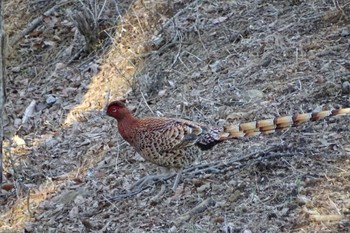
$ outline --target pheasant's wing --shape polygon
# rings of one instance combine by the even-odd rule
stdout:
[[[141,144],[145,144],[152,145],[157,147],[158,151],[166,151],[184,148],[192,145],[196,143],[199,137],[203,132],[207,130],[206,126],[190,121],[181,119],[165,118],[144,118],[140,120],[138,130],[139,137],[142,141]]]

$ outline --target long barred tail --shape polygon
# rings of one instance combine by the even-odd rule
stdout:
[[[327,117],[333,116],[337,116],[346,115],[350,114],[350,108],[343,108],[341,109],[336,109],[328,111],[324,111],[312,113],[298,114],[291,116],[277,117],[273,119],[260,120],[252,122],[243,123],[236,125],[228,126],[224,127],[224,131],[221,133],[219,138],[222,140],[226,140],[231,139],[240,138],[248,136],[255,136],[261,134],[267,134],[276,132],[277,130],[281,130],[302,124],[309,121],[315,121],[323,119]]]

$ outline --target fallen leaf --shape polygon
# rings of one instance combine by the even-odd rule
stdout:
[[[161,90],[158,92],[158,96],[163,97],[165,95],[166,91],[167,90]]]
[[[36,101],[34,100],[32,100],[28,107],[26,109],[23,116],[22,120],[22,124],[26,123],[28,120],[33,114],[35,109]]]
[[[58,18],[53,16],[43,16],[43,21],[46,23],[52,28],[55,26],[58,21]]]
[[[227,20],[228,17],[224,17],[226,16],[222,17],[219,17],[215,19],[212,20],[213,25],[214,24],[218,24],[223,22]]]
[[[17,146],[25,146],[26,144],[24,140],[24,139],[21,138],[17,135],[15,135],[12,139],[15,143]]]
[[[9,191],[13,189],[14,189],[14,185],[9,183],[1,185],[1,189],[6,190],[4,191]]]

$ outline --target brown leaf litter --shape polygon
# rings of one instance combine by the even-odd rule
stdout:
[[[203,1],[96,1],[96,13],[103,28],[97,48],[92,54],[84,54],[84,36],[79,32],[70,14],[82,8],[81,1],[67,4],[56,9],[44,18],[37,27],[8,49],[8,92],[5,121],[5,184],[0,185],[0,232],[284,232],[349,232],[349,151],[350,146],[349,117],[331,119],[291,129],[284,133],[239,140],[224,144],[203,155],[202,160],[184,175],[179,187],[174,194],[169,187],[173,179],[153,184],[133,195],[127,195],[132,184],[145,175],[157,173],[157,167],[144,162],[118,135],[115,122],[105,117],[102,111],[108,90],[112,91],[110,99],[126,97],[138,116],[161,115],[185,118],[213,125],[222,125],[350,105],[347,84],[350,80],[349,57],[350,33],[350,4],[346,1]],[[14,1],[5,2],[6,29],[10,41],[31,22],[56,4],[48,6],[40,1]]]

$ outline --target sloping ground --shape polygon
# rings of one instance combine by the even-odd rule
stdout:
[[[157,173],[157,167],[144,162],[118,135],[115,121],[104,117],[100,111],[104,105],[107,90],[111,88],[111,99],[126,97],[138,116],[155,115],[176,116],[206,123],[213,126],[241,122],[350,105],[350,4],[345,1],[196,1],[190,3],[178,1],[173,3],[145,1],[128,3],[118,6],[116,37],[112,43],[103,44],[96,54],[80,57],[75,55],[83,46],[82,36],[78,33],[67,10],[56,10],[35,33],[30,34],[10,51],[7,134],[12,140],[6,140],[6,184],[0,191],[1,218],[0,232],[281,232],[350,232],[349,170],[350,141],[349,116],[334,118],[294,128],[282,133],[238,140],[221,145],[203,155],[198,171],[187,171],[175,193],[170,190],[173,179],[151,185],[143,191],[129,193],[132,184],[145,175]],[[33,99],[37,101],[33,115],[22,125],[26,109]],[[17,2],[17,9],[25,10],[28,3]],[[113,17],[113,10],[105,12],[104,20]],[[64,5],[62,9],[77,9],[78,5]],[[49,97],[55,99],[53,106],[45,104]],[[33,12],[43,12],[38,4]],[[7,30],[13,31],[20,26],[16,24]],[[152,41],[161,43],[152,47]]]

